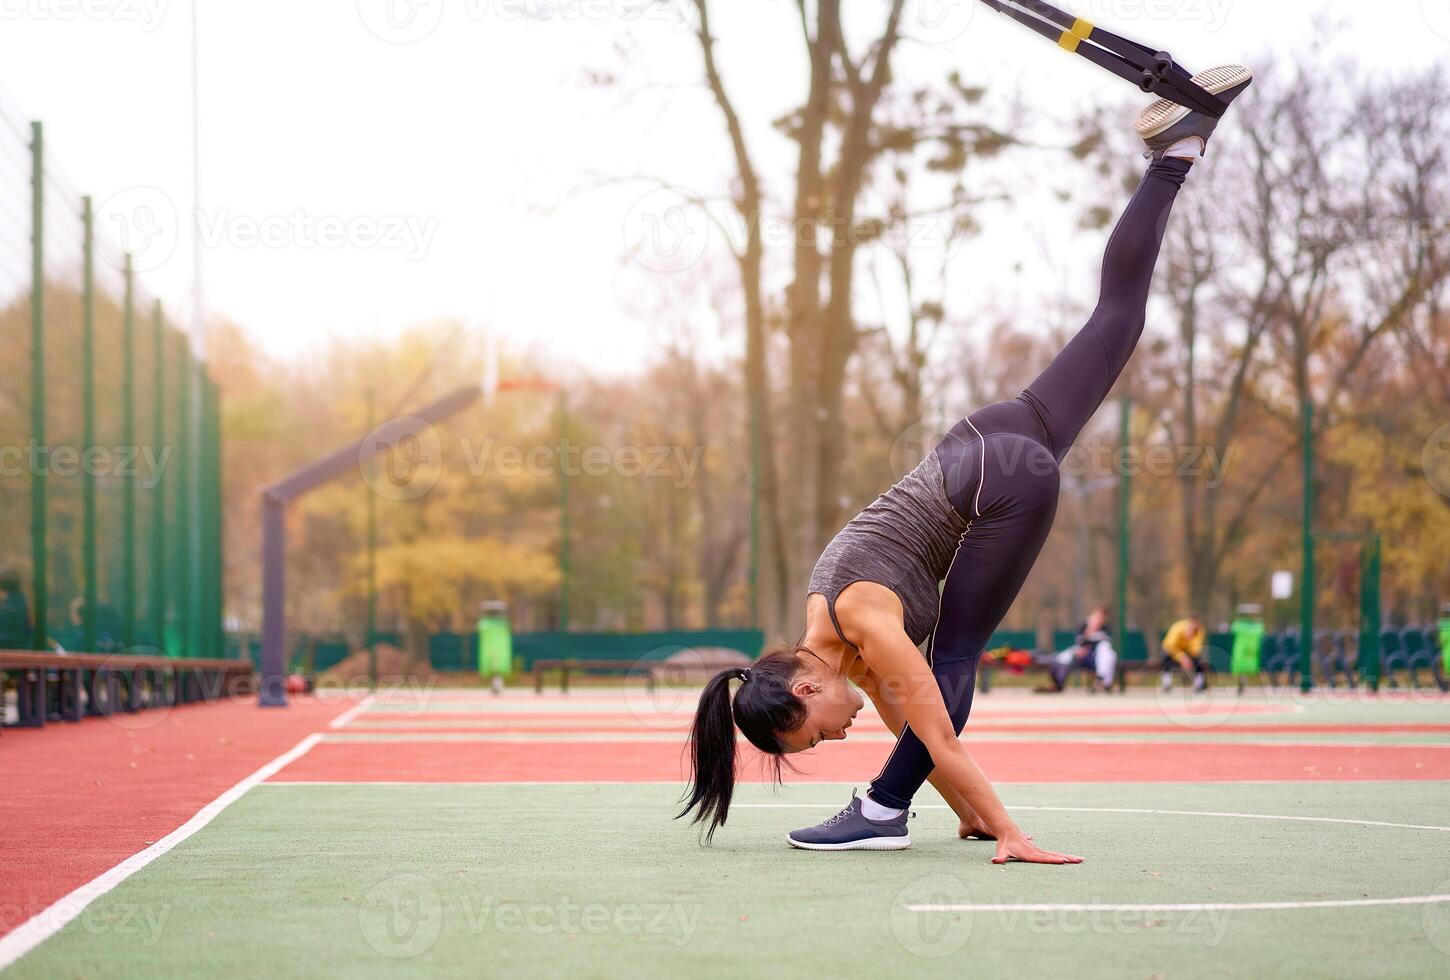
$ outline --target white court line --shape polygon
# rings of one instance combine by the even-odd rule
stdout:
[[[635,781],[470,781],[364,780],[278,780],[259,784],[268,787],[330,787],[334,786],[357,787],[385,786],[390,787],[561,787],[614,786],[684,786],[681,780]],[[815,808],[825,808],[823,804]],[[837,785],[852,785],[843,783]]]
[[[200,810],[184,824],[146,849],[128,858],[60,899],[7,934],[0,938],[0,970],[5,969],[52,936],[77,917],[93,902],[204,828],[232,803],[248,791],[308,752],[323,736],[315,733],[306,737],[289,751],[277,757],[234,785]]]
[[[339,729],[346,726],[370,707],[377,699],[377,694],[370,694],[353,707],[332,720],[328,724],[328,729]]]
[[[909,911],[920,912],[1188,912],[1315,909],[1384,906],[1423,905],[1450,902],[1450,895],[1434,895],[1370,899],[1235,903],[1129,904],[910,904],[905,906]]]
[[[1344,818],[1208,811],[1193,811],[1158,809],[1020,805],[1007,804],[1007,810],[1046,812],[1091,813],[1204,817],[1340,824],[1444,832],[1450,832],[1450,826],[1421,825],[1393,822]],[[831,803],[814,804],[794,803],[735,803],[731,808],[774,809],[798,809],[805,808],[827,810],[836,804]],[[950,809],[946,804],[913,804],[912,809]]]

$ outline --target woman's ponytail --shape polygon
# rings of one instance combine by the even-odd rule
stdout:
[[[717,827],[725,822],[732,797],[735,778],[735,735],[730,693],[730,681],[748,675],[748,668],[732,668],[716,674],[706,685],[699,699],[689,741],[692,778],[688,791],[688,802],[677,818],[696,810],[692,824],[706,823],[705,841],[711,840]]]
[[[710,842],[716,829],[726,821],[735,783],[736,743],[734,730],[737,726],[749,742],[764,755],[779,784],[784,751],[779,734],[796,731],[805,720],[808,708],[791,690],[792,681],[801,667],[797,654],[804,646],[773,649],[749,667],[731,668],[716,674],[706,685],[699,699],[688,746],[691,761],[692,779],[686,794],[688,802],[677,818],[696,810],[692,823],[707,823],[704,839]],[[730,681],[739,680],[742,684],[731,704]]]

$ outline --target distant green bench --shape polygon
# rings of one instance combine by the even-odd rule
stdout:
[[[624,675],[639,674],[647,690],[654,691],[654,673],[640,670],[640,660],[594,659],[536,659],[532,666],[533,681],[536,694],[543,694],[545,673],[557,670],[561,675],[560,680],[561,693],[568,694],[571,673],[599,672]]]

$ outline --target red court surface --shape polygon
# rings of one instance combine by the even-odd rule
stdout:
[[[643,724],[624,721],[590,724],[534,723],[532,717],[494,721],[478,721],[475,715],[472,724],[427,725],[417,720],[377,723],[375,718],[348,726],[346,731],[376,734],[395,734],[436,735],[442,733],[509,734],[532,735],[659,732],[685,734],[689,729],[689,721]],[[1179,729],[1200,733],[1209,729],[1229,734],[1321,735],[1370,734],[1450,734],[1450,724],[1417,723],[1346,726],[1342,724],[1233,724],[1224,719],[1184,720]],[[1161,735],[1175,731],[1173,724],[1012,724],[989,723],[971,724],[970,735],[991,734],[1074,734],[1100,735],[1127,734]],[[866,720],[863,715],[851,728],[851,734],[890,732],[888,727],[877,719]]]
[[[215,798],[352,707],[353,702],[294,699],[288,710],[259,709],[253,699],[237,702],[206,703],[74,723],[51,724],[42,729],[7,729],[0,737],[0,848],[0,936],[77,888],[178,828]]]
[[[1057,727],[1062,719],[1134,717],[1152,716],[1159,718],[1172,714],[1155,701],[1144,699],[1107,702],[1102,708],[1056,708],[1055,704],[1039,710],[1016,710],[977,703],[972,706],[972,725],[993,724],[1001,720],[1030,720]],[[656,708],[642,695],[639,699],[620,700],[621,709],[612,711],[568,711],[522,710],[492,714],[493,718],[527,718],[532,720],[578,723],[592,722],[643,723],[678,721],[688,722],[694,715],[694,702]],[[378,710],[367,713],[357,724],[380,724],[431,721],[477,721],[490,714],[485,701],[479,709],[455,711],[435,710]],[[1222,720],[1253,715],[1287,715],[1296,713],[1293,705],[1249,704],[1227,704],[1222,707],[1206,706],[1200,710],[1179,712],[1183,718]],[[529,702],[516,700],[508,703],[528,707]],[[439,699],[446,704],[451,699]]]
[[[1450,780],[1450,746],[1285,746],[1200,742],[1190,745],[1167,743],[1092,744],[1035,741],[1031,742],[982,742],[972,745],[972,754],[993,781],[1022,782],[1100,782],[1411,780]],[[685,777],[683,746],[674,742],[446,742],[415,739],[405,742],[333,742],[320,744],[273,776],[271,781],[416,782],[532,781],[573,782],[681,780]],[[839,782],[861,779],[878,770],[892,748],[888,743],[845,741],[792,758],[800,772],[793,779]],[[757,769],[754,750],[743,746],[745,779]]]
[[[380,700],[364,711],[352,697],[295,698],[288,710],[259,709],[251,699],[47,726],[44,730],[7,730],[0,738],[0,861],[8,872],[0,881],[0,936],[174,831],[212,802],[315,734],[309,749],[269,777],[279,783],[618,783],[685,780],[684,729],[692,704],[642,709],[630,693],[616,693],[610,701],[580,697],[577,711],[566,700],[513,695],[500,702],[443,695],[421,699],[436,711],[389,711]],[[974,732],[1037,738],[973,743],[972,752],[992,780],[1013,783],[1332,782],[1375,780],[1450,780],[1450,745],[1276,744],[1268,739],[1285,736],[1364,735],[1367,743],[1396,734],[1450,734],[1450,724],[1379,719],[1365,724],[1312,723],[1293,706],[1237,703],[1176,717],[1148,699],[1085,703],[1003,700],[973,717]],[[892,749],[880,719],[864,713],[853,733],[873,732],[879,737],[838,742],[795,757],[795,781],[838,782],[868,781]],[[760,755],[743,743],[742,780],[763,778]],[[1193,741],[1155,742],[1154,735],[1193,732]],[[495,740],[448,739],[469,732],[512,736]],[[1263,734],[1262,742],[1228,742],[1230,736]],[[1114,735],[1125,741],[1092,741],[1093,737]]]

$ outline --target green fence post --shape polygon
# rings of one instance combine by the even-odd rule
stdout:
[[[136,524],[136,473],[122,474],[123,514],[122,534],[123,562],[122,591],[124,608],[122,612],[123,644],[128,649],[136,644],[137,604],[135,540]],[[123,451],[132,454],[136,449],[135,406],[135,358],[134,273],[131,256],[126,254],[124,269],[123,328],[122,433]]]
[[[212,445],[211,441],[213,401],[211,383],[203,365],[200,369],[200,390],[202,395],[200,452],[199,461],[201,476],[199,493],[204,519],[200,523],[200,577],[201,599],[197,629],[201,642],[202,654],[213,658],[220,655],[214,649],[215,630],[211,624],[215,622],[212,550],[214,546],[212,527],[215,519],[213,490]]]
[[[161,469],[153,475],[150,570],[151,593],[150,610],[152,641],[156,648],[164,651],[164,633],[166,613],[165,563],[165,485],[164,474],[172,463],[167,450],[164,426],[164,320],[160,300],[154,302],[152,315],[153,337],[153,441],[156,460]]]
[[[94,229],[92,199],[86,195],[83,199],[83,329],[82,352],[83,400],[83,492],[84,576],[83,649],[87,652],[97,652],[97,606],[99,599],[97,548],[97,488],[94,467],[86,462],[96,445],[95,428],[96,422],[94,336]]]
[[[190,384],[194,403],[192,483],[194,500],[193,528],[191,538],[190,565],[194,579],[189,612],[192,656],[207,656],[207,643],[203,617],[209,594],[209,571],[205,556],[209,510],[206,489],[205,444],[207,401],[204,385],[204,365],[195,356],[192,360]]]
[[[760,628],[759,590],[761,541],[760,536],[760,488],[762,473],[762,440],[761,427],[763,423],[754,393],[749,395],[749,436],[750,440],[749,505],[749,566],[748,571],[749,623],[752,628]]]
[[[1314,565],[1315,545],[1313,533],[1314,489],[1314,468],[1313,403],[1305,399],[1300,409],[1303,417],[1302,447],[1303,467],[1302,531],[1303,565],[1301,588],[1300,633],[1300,686],[1302,692],[1309,692],[1313,686],[1314,611],[1315,573]]]
[[[220,527],[221,523],[220,489],[219,389],[208,373],[203,370],[202,381],[204,396],[204,429],[203,456],[204,478],[202,492],[206,507],[207,520],[203,528],[204,536],[203,570],[206,583],[206,599],[202,614],[201,628],[209,656],[219,658],[226,656],[224,628],[222,621],[222,584]]]
[[[1132,400],[1125,397],[1121,401],[1120,421],[1119,496],[1119,547],[1117,577],[1117,628],[1126,648],[1126,639],[1128,631],[1128,597],[1130,562],[1130,528],[1131,476],[1128,459],[1128,451],[1131,444],[1131,424]]]
[[[31,537],[33,616],[32,648],[46,649],[48,634],[48,583],[46,466],[37,462],[46,444],[45,408],[44,223],[44,143],[42,122],[34,121],[31,127],[32,200],[31,363],[31,437],[33,468],[31,475]]]
[[[1362,679],[1374,691],[1378,691],[1382,673],[1380,642],[1381,620],[1380,593],[1381,565],[1381,538],[1377,534],[1361,547],[1361,615],[1362,629],[1358,655],[1359,667]]]
[[[192,598],[196,590],[192,560],[191,540],[194,522],[191,477],[193,458],[193,411],[191,383],[191,359],[188,341],[181,333],[173,334],[177,351],[178,411],[179,430],[178,439],[179,464],[176,470],[180,484],[177,499],[177,516],[178,532],[175,536],[176,555],[174,559],[178,582],[176,609],[176,648],[180,656],[196,656],[191,633]]]
[[[569,487],[567,450],[568,424],[567,392],[561,384],[558,394],[558,422],[560,437],[559,468],[560,492],[560,608],[559,621],[561,640],[561,657],[569,657],[569,632],[570,522]]]
[[[214,381],[213,386],[214,496],[215,520],[214,558],[215,568],[214,579],[216,614],[214,626],[219,650],[225,652],[225,590],[224,455],[223,428],[222,423],[223,397],[219,384]],[[248,655],[244,649],[241,655]]]
[[[378,542],[376,508],[376,495],[372,478],[376,464],[374,457],[370,454],[363,464],[366,478],[363,482],[365,498],[367,563],[367,627],[368,673],[371,689],[375,691],[378,681],[377,632],[377,574],[376,563]],[[375,413],[375,391],[370,385],[366,391],[368,432],[376,426]]]

